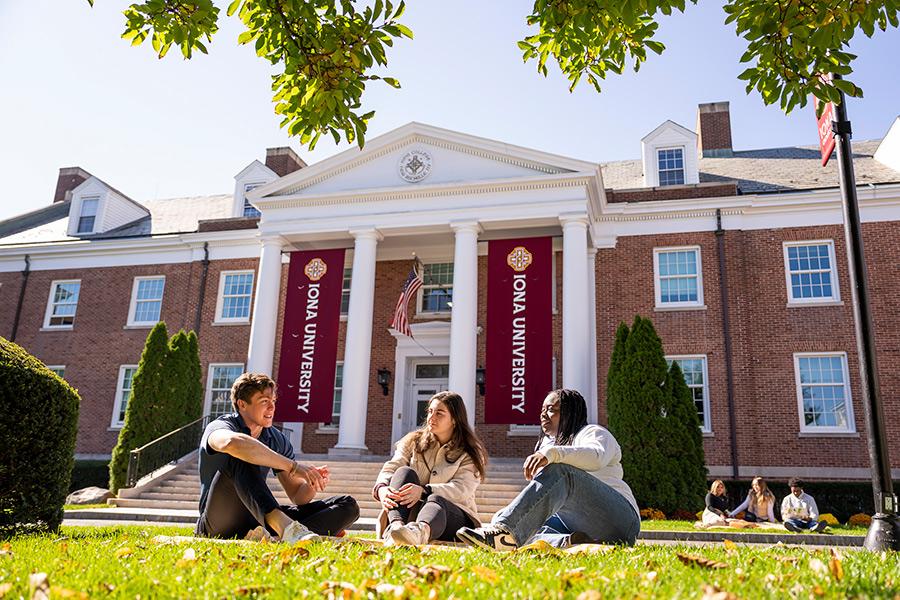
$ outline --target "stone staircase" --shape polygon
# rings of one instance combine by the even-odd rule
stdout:
[[[161,512],[170,511],[174,514],[184,514],[191,510],[195,516],[199,498],[199,476],[197,470],[197,460],[195,456],[186,460],[171,470],[137,488],[122,491],[119,497],[108,500],[110,504],[123,509],[135,509],[135,513]],[[327,490],[319,495],[326,496],[346,494],[353,496],[360,505],[361,519],[367,520],[376,518],[380,509],[379,503],[372,498],[371,489],[386,457],[365,457],[360,461],[340,460],[323,456],[303,456],[302,461],[315,464],[327,464],[331,471],[331,480]],[[489,465],[487,476],[476,492],[476,500],[482,521],[489,521],[494,512],[505,506],[515,497],[525,484],[520,460],[493,459]],[[278,501],[287,504],[288,499],[274,475],[269,474],[268,483]]]

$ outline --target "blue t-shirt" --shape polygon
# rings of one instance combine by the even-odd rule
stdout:
[[[201,488],[199,506],[200,513],[204,511],[212,481],[216,473],[223,469],[229,459],[239,460],[225,453],[218,452],[209,447],[208,440],[211,433],[218,430],[227,430],[250,435],[250,430],[239,413],[230,413],[219,417],[208,424],[201,439],[199,453],[199,472]],[[274,427],[263,428],[257,440],[275,452],[293,460],[294,452],[288,437],[281,431]],[[260,471],[262,476],[266,478],[269,467],[261,466],[256,466]],[[279,470],[272,469],[276,474]]]

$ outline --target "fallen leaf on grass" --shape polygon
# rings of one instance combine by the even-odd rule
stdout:
[[[426,583],[433,583],[452,572],[451,568],[441,565],[427,565],[422,567],[418,567],[411,565],[406,565],[404,568],[412,577],[425,579]]]
[[[133,554],[133,550],[129,547],[123,547],[118,549],[115,553],[116,558],[121,558],[129,556]]]
[[[182,558],[176,561],[176,567],[181,568],[191,567],[195,565],[197,561],[196,551],[192,548],[187,548],[184,552]]]
[[[809,568],[814,572],[818,574],[824,575],[828,574],[828,569],[825,565],[820,559],[814,557],[809,560]]]
[[[713,585],[704,585],[702,589],[703,593],[702,600],[737,600],[738,597],[734,594],[730,592],[724,591]]]
[[[57,586],[51,586],[50,589],[51,597],[56,598],[76,598],[80,600],[88,600],[89,596],[84,592],[71,590]]]
[[[825,591],[824,590],[820,585],[817,585],[813,587],[812,591],[813,595],[817,597],[821,597],[825,595]]]
[[[604,554],[609,553],[615,550],[615,546],[612,546],[600,544],[577,544],[565,549],[564,552],[568,554]]]
[[[378,595],[394,596],[396,598],[402,598],[406,592],[406,588],[400,585],[396,585],[388,583],[378,583],[374,589]]]
[[[29,588],[31,595],[31,600],[49,600],[50,589],[49,584],[48,575],[43,572],[31,574],[29,577]]]
[[[794,564],[799,562],[799,557],[793,556],[776,556],[775,559],[780,562],[784,564]]]
[[[599,591],[595,590],[586,590],[578,595],[576,600],[603,600],[603,595]]]
[[[361,551],[360,558],[367,558],[369,557],[378,555],[377,551],[371,548],[366,548],[362,552]]]
[[[497,583],[500,579],[499,575],[492,569],[479,565],[473,565],[470,570],[480,579],[492,584]]]
[[[682,562],[687,565],[694,565],[709,569],[720,569],[725,568],[729,565],[725,563],[706,558],[702,556],[696,555],[682,554],[680,553],[675,556]]]
[[[274,586],[268,585],[249,585],[240,587],[234,590],[234,594],[238,596],[253,596],[261,594],[266,594],[270,592],[274,589]]]
[[[0,584],[0,598],[4,597],[12,588],[13,584],[8,582],[6,583]]]
[[[829,568],[832,576],[836,581],[840,582],[843,578],[842,555],[834,548],[830,549],[831,556],[829,563]]]
[[[723,544],[727,552],[733,552],[737,550],[737,544],[734,542],[728,539],[724,539]]]
[[[538,540],[534,542],[520,547],[515,551],[520,552],[528,552],[526,551],[549,553],[555,553],[559,550],[544,540]]]

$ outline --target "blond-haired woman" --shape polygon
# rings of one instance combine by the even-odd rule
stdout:
[[[744,520],[750,522],[766,522],[777,523],[774,515],[775,495],[769,490],[765,481],[760,477],[756,477],[752,480],[751,489],[743,503],[728,514],[731,517],[745,510]]]
[[[701,520],[704,527],[725,527],[729,526],[729,520],[728,516],[730,501],[727,495],[725,486],[723,480],[714,480],[711,485],[710,490],[705,499],[705,507]]]
[[[483,444],[469,425],[465,406],[459,394],[444,391],[430,398],[425,425],[401,439],[391,460],[384,464],[373,489],[373,495],[382,505],[376,532],[388,544],[422,545],[436,539],[454,542],[456,531],[462,527],[476,527],[480,525],[474,492],[485,476],[487,455]]]

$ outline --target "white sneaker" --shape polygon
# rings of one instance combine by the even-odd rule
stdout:
[[[273,541],[272,537],[268,532],[265,526],[260,525],[246,534],[244,539],[248,541],[264,541],[268,542]]]
[[[428,544],[430,535],[430,528],[426,523],[418,522],[412,522],[401,527],[391,530],[389,536],[394,545],[412,545],[416,546]]]
[[[285,528],[281,537],[281,541],[285,543],[292,544],[298,541],[317,539],[319,535],[311,531],[301,523],[298,521],[294,521]]]
[[[382,540],[384,545],[390,546],[395,544],[392,535],[393,531],[394,531],[405,526],[402,521],[394,521],[389,523],[382,533]]]

